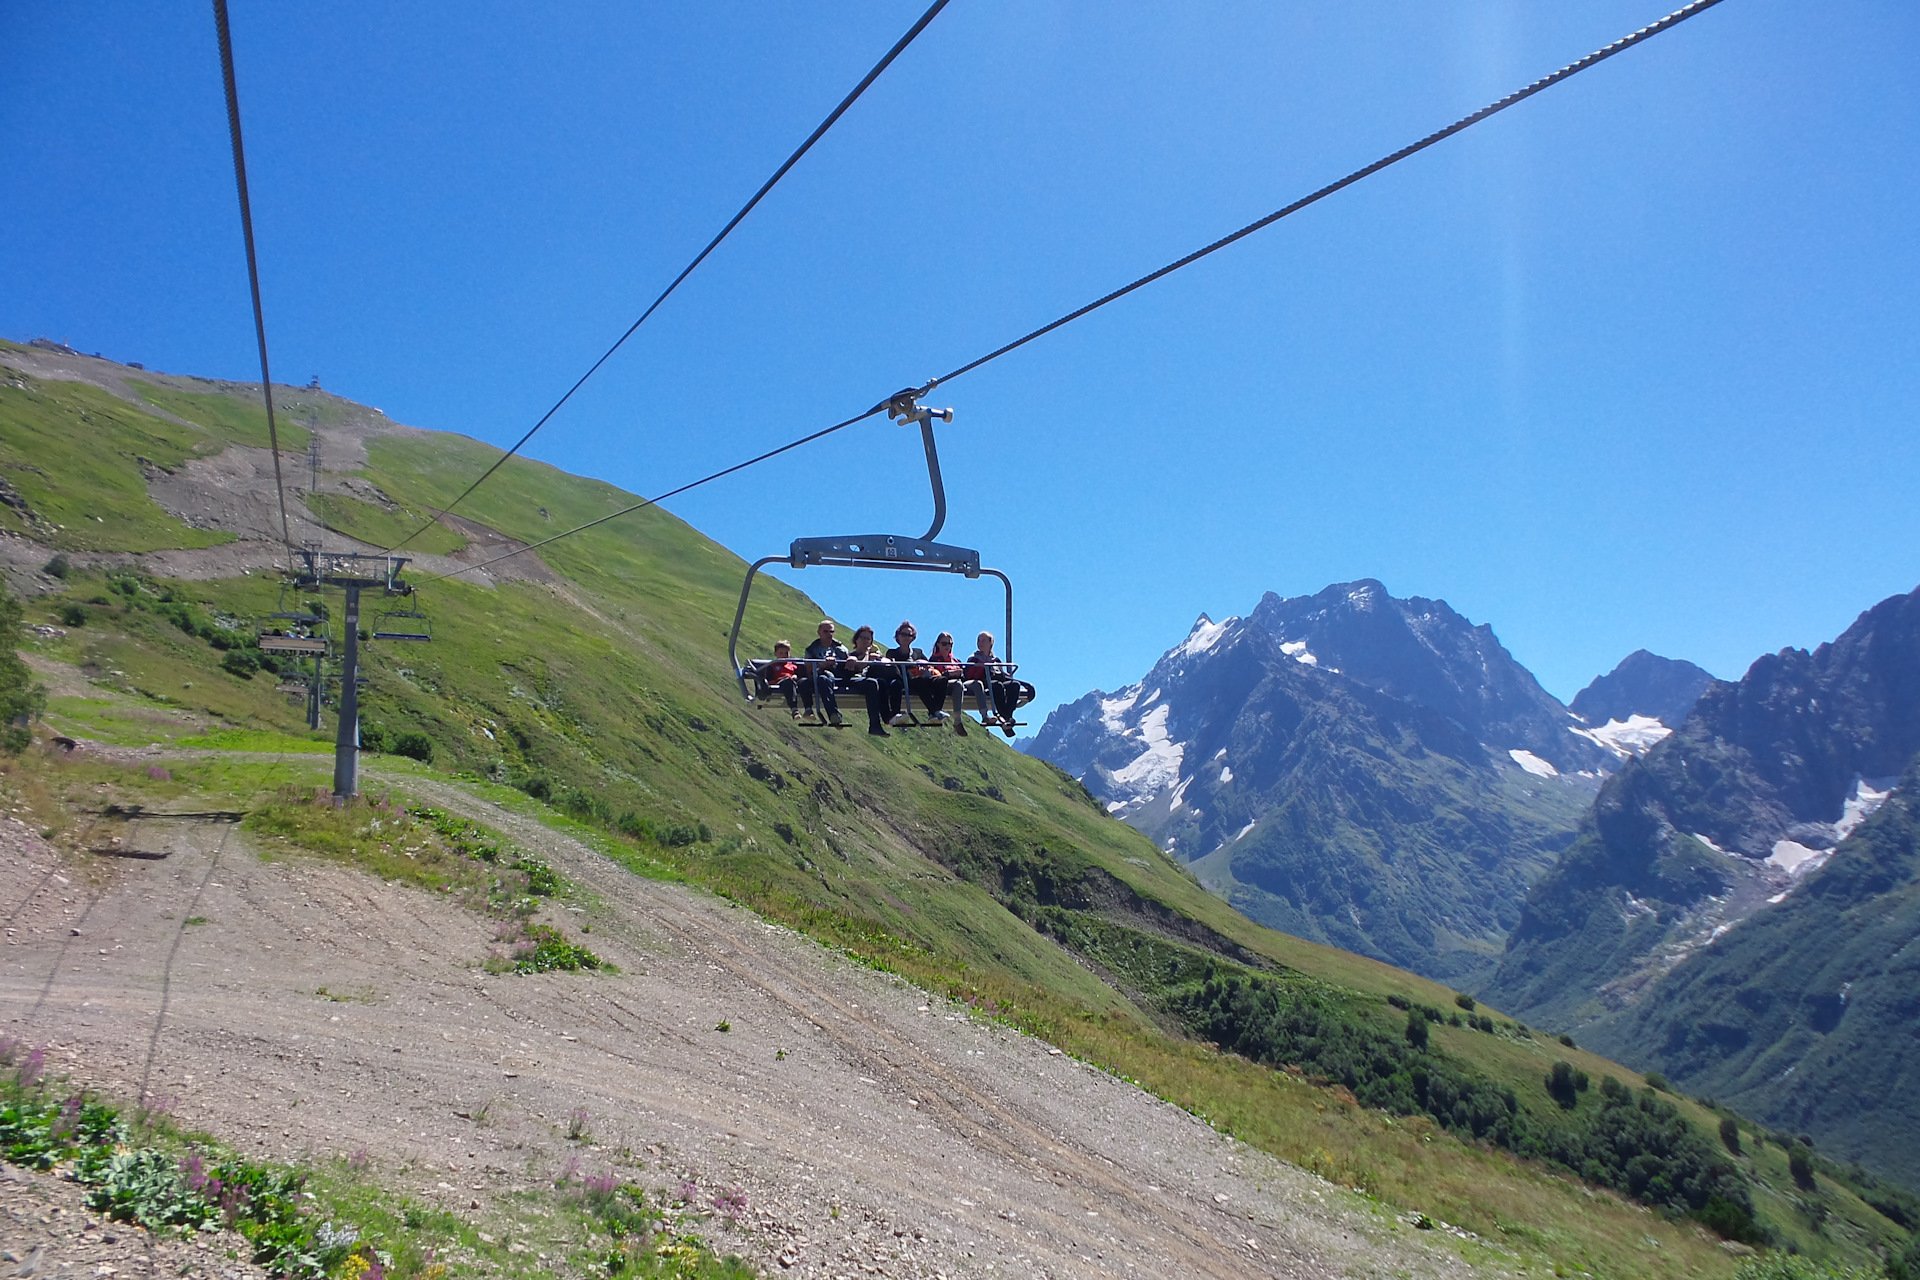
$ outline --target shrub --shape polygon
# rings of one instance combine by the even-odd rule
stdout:
[[[70,602],[60,606],[57,611],[57,616],[62,624],[68,627],[76,628],[85,626],[88,620],[88,615],[84,607],[77,603]]]
[[[1660,1072],[1649,1072],[1644,1077],[1647,1087],[1656,1091],[1665,1092],[1671,1091],[1668,1080]]]
[[[49,576],[60,579],[66,579],[71,571],[70,561],[63,553],[54,555],[43,567],[42,572]]]
[[[1796,1184],[1803,1189],[1813,1189],[1815,1184],[1811,1150],[1806,1146],[1796,1142],[1788,1151],[1790,1173]]]
[[[1455,993],[1455,1004],[1463,1010],[1470,1011],[1475,1009],[1476,1003],[1473,997],[1464,993]]]
[[[1577,1047],[1573,1038],[1568,1034],[1563,1033],[1558,1036],[1559,1043],[1566,1047],[1572,1048]]]
[[[220,665],[224,670],[242,679],[250,679],[260,670],[260,663],[257,654],[245,649],[230,649],[223,655]]]
[[[1733,1117],[1723,1117],[1719,1124],[1719,1133],[1722,1143],[1733,1154],[1741,1154],[1741,1144],[1738,1123]]]
[[[424,762],[431,762],[434,754],[433,743],[427,735],[418,731],[406,731],[395,735],[390,745],[387,749],[390,753]]]
[[[362,723],[359,730],[359,746],[362,751],[384,753],[390,750],[390,735],[382,725]]]
[[[1577,1102],[1578,1085],[1576,1069],[1566,1060],[1557,1060],[1545,1078],[1545,1082],[1548,1093],[1564,1109],[1572,1110]]]
[[[1429,1020],[1417,1011],[1409,1011],[1406,1021],[1404,1034],[1407,1043],[1417,1050],[1424,1050],[1429,1044]]]

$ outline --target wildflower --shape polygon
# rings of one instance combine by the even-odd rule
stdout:
[[[738,1220],[747,1209],[747,1196],[743,1189],[736,1187],[731,1187],[714,1194],[711,1203],[713,1208],[731,1219]]]
[[[43,1075],[46,1052],[45,1046],[37,1046],[30,1050],[19,1064],[16,1074],[19,1083],[24,1086],[32,1086],[38,1083]]]

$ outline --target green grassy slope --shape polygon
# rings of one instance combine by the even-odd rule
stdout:
[[[647,509],[541,552],[560,580],[483,587],[452,579],[423,589],[435,642],[369,645],[363,719],[370,736],[425,735],[437,770],[515,787],[641,874],[686,877],[851,953],[1025,1027],[1208,1118],[1223,1129],[1392,1205],[1457,1223],[1525,1259],[1612,1275],[1730,1275],[1733,1261],[1697,1223],[1648,1211],[1497,1146],[1550,1154],[1600,1140],[1597,1093],[1563,1109],[1543,1083],[1556,1060],[1624,1082],[1636,1113],[1668,1124],[1637,1076],[1479,1009],[1464,1009],[1449,990],[1387,966],[1259,927],[1201,888],[1148,840],[1102,813],[1075,781],[983,734],[828,732],[743,707],[724,667],[724,637],[745,565],[667,513]],[[76,603],[86,622],[38,645],[115,693],[53,698],[55,726],[132,742],[165,730],[137,709],[179,709],[224,727],[201,740],[252,749],[319,744],[271,677],[223,669],[279,597],[272,581],[169,582],[78,575],[28,609],[35,622]],[[1903,1236],[1888,1218],[1835,1192],[1820,1221],[1775,1189],[1763,1161],[1716,1152],[1715,1117],[1683,1102],[1669,1127],[1751,1203],[1763,1230],[1812,1252],[1858,1259]],[[620,490],[517,458],[462,506],[462,517],[530,542],[633,502]],[[498,453],[471,440],[422,434],[373,439],[364,476],[403,509],[427,510],[450,499]],[[757,625],[804,636],[819,610],[795,591],[770,582]],[[1604,1152],[1592,1152],[1600,1182],[1614,1177]],[[1625,1184],[1614,1185],[1658,1201],[1664,1188]],[[47,467],[49,494],[62,490],[64,472]],[[1423,1047],[1408,1038],[1412,1020],[1427,1028]]]

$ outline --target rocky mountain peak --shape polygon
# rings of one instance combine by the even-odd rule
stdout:
[[[1637,717],[1657,722],[1668,731],[1680,725],[1704,691],[1715,681],[1711,674],[1691,662],[1667,658],[1640,648],[1622,660],[1611,672],[1595,679],[1574,698],[1569,708],[1587,724],[1598,729],[1615,721],[1625,725]]]

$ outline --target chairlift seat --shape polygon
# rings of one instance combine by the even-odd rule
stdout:
[[[426,614],[417,610],[388,610],[379,615],[370,634],[373,640],[392,641],[425,642],[432,640],[431,624]]]
[[[264,632],[257,638],[257,646],[262,652],[304,655],[325,655],[328,651],[328,642],[324,637],[302,636],[278,632]]]

